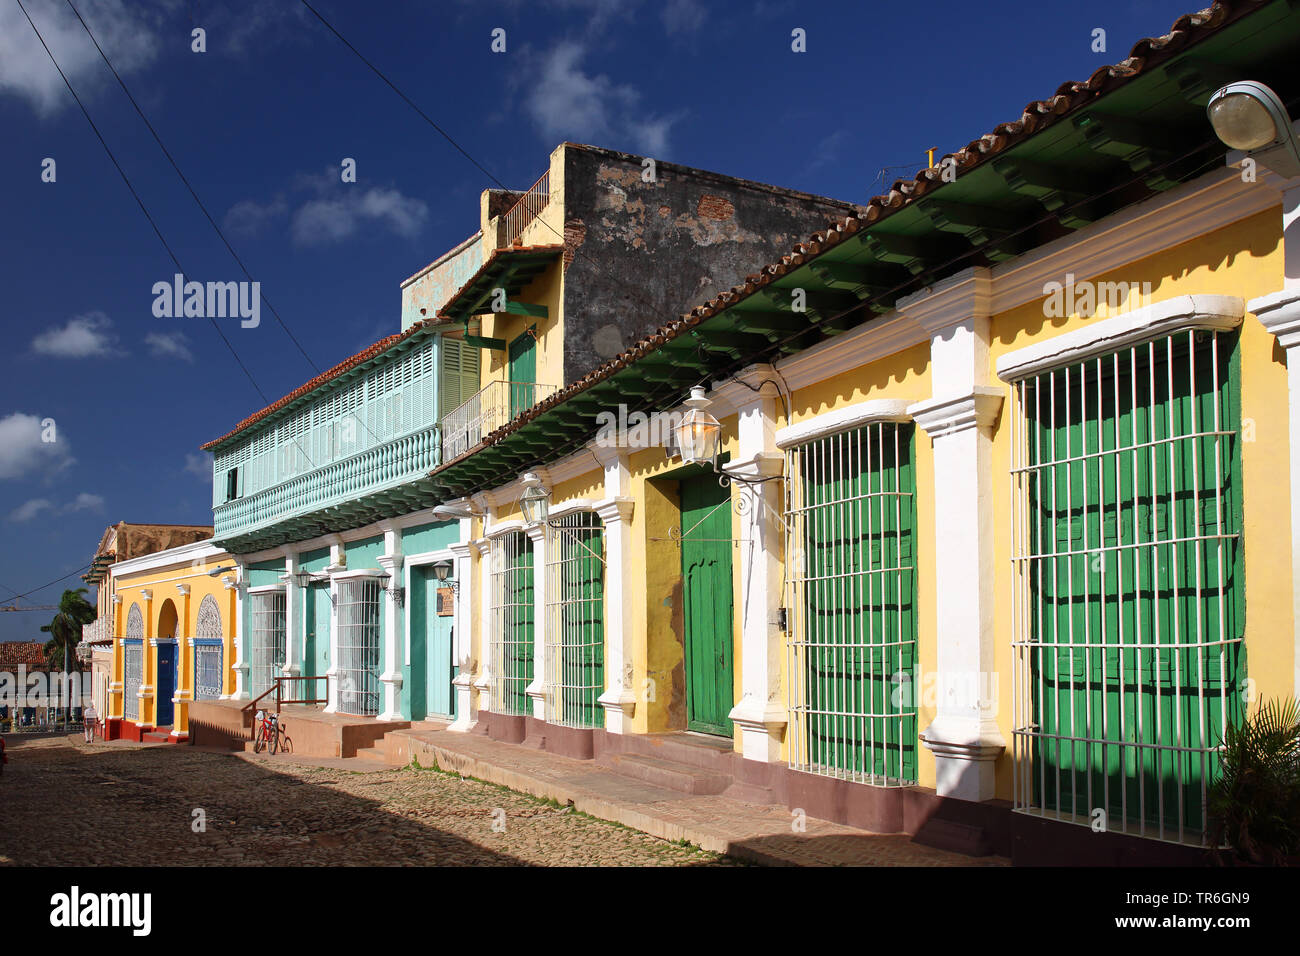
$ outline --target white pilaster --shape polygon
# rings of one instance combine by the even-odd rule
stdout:
[[[403,684],[403,646],[404,614],[398,595],[405,595],[402,588],[404,563],[400,531],[392,526],[384,529],[385,553],[377,557],[377,563],[388,574],[383,593],[383,612],[385,668],[379,677],[384,689],[384,704],[379,720],[402,720],[401,691]]]
[[[995,796],[994,762],[1006,747],[995,720],[998,698],[985,699],[980,692],[996,687],[994,659],[994,529],[992,503],[992,433],[1003,399],[1003,389],[989,384],[989,271],[974,267],[900,301],[899,309],[915,318],[931,335],[931,375],[934,397],[909,406],[908,411],[932,440],[934,459],[935,534],[937,673],[939,691],[935,720],[920,734],[922,742],[935,754],[938,795],[978,802]]]
[[[303,672],[300,664],[305,646],[304,626],[305,614],[299,613],[298,602],[305,594],[297,585],[295,578],[296,573],[299,569],[299,559],[297,554],[291,551],[286,554],[285,562],[286,572],[281,578],[285,585],[285,632],[286,636],[285,659],[281,674],[286,677],[294,677]],[[301,697],[294,685],[288,685],[289,697]]]
[[[329,636],[329,657],[330,665],[326,672],[327,682],[327,701],[324,713],[334,713],[338,711],[339,699],[339,639],[337,606],[339,591],[337,575],[347,570],[345,562],[346,554],[342,541],[337,539],[330,544],[330,562],[325,569],[325,573],[329,575],[330,598],[331,606]]]
[[[544,721],[546,714],[547,656],[545,639],[548,625],[547,588],[549,577],[547,566],[548,557],[546,528],[544,524],[534,524],[525,529],[533,548],[534,634],[533,679],[524,691],[531,701],[533,717]]]
[[[472,577],[473,557],[476,550],[473,539],[472,518],[461,519],[461,541],[448,546],[454,556],[454,577],[456,581],[453,648],[454,657],[458,664],[459,672],[453,681],[457,718],[447,729],[467,733],[474,725],[474,681],[476,662],[473,652],[473,602],[475,591]]]
[[[752,485],[739,480],[734,486],[741,517],[741,590],[739,606],[741,631],[741,696],[728,715],[738,728],[743,758],[767,763],[778,761],[788,718],[780,682],[784,637],[778,625],[782,597],[782,559],[783,546],[781,482],[772,480]],[[750,481],[778,476],[783,471],[784,457],[774,443],[779,393],[771,366],[759,365],[745,369],[736,378],[748,384],[732,383],[716,387],[715,392],[731,392],[737,412],[737,457],[722,467],[727,474]]]
[[[235,678],[235,688],[231,700],[250,700],[249,687],[250,666],[248,659],[248,643],[250,639],[245,622],[248,581],[248,568],[244,564],[236,562],[234,581],[226,583],[227,587],[235,590],[236,598],[235,620],[232,625],[235,636],[233,642],[235,661],[233,667]]]
[[[633,687],[633,638],[637,609],[635,583],[629,581],[632,548],[631,525],[634,509],[630,491],[630,473],[626,449],[593,446],[593,452],[603,466],[605,498],[595,504],[594,508],[604,524],[605,556],[604,581],[605,663],[606,689],[596,700],[605,710],[605,730],[621,734],[629,731],[636,703]],[[644,600],[643,582],[639,596]]]
[[[486,538],[480,538],[474,542],[478,557],[476,562],[480,612],[476,654],[471,655],[477,662],[476,672],[472,676],[471,702],[475,715],[480,710],[489,710],[492,660],[491,647],[493,638],[492,587],[490,565],[491,542]]]

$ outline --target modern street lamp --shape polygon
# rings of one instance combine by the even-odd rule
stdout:
[[[1220,140],[1231,148],[1246,152],[1278,174],[1288,178],[1300,175],[1300,146],[1287,110],[1277,94],[1267,86],[1256,81],[1242,80],[1223,86],[1212,95],[1207,105],[1209,122]]]

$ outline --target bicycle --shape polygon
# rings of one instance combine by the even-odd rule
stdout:
[[[286,752],[291,752],[291,746],[288,739],[284,734],[277,715],[259,709],[255,714],[254,727],[254,752],[259,753],[265,748],[269,749],[270,754],[274,755],[282,749]]]

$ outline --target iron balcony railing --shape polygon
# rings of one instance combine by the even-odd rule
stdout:
[[[442,450],[444,463],[451,460],[479,444],[485,437],[506,424],[557,390],[557,386],[535,383],[498,380],[488,384],[466,402],[445,416],[442,421]]]
[[[309,513],[421,477],[439,464],[437,426],[431,425],[245,497],[219,505],[214,510],[215,537],[236,534]]]
[[[505,230],[501,238],[502,247],[509,247],[520,237],[527,225],[533,221],[548,204],[550,196],[549,170],[505,213]]]

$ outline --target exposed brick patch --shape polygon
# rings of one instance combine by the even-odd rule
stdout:
[[[580,219],[566,221],[564,228],[564,242],[563,265],[566,272],[574,257],[578,248],[584,243],[587,230],[585,225]]]
[[[701,218],[719,221],[725,221],[731,219],[734,215],[735,210],[733,204],[724,197],[704,193],[697,206],[697,215]]]

